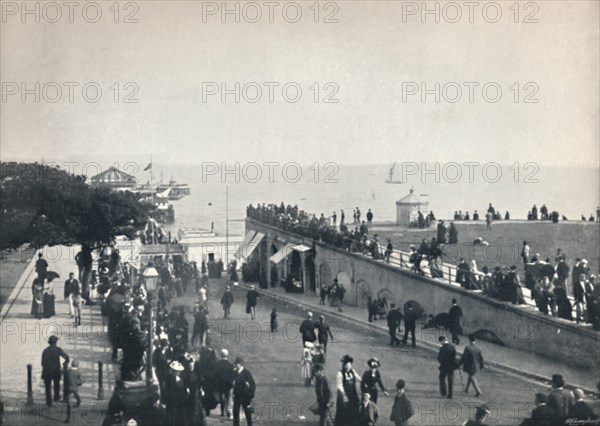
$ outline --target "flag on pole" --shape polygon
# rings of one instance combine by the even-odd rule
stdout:
[[[152,169],[152,163],[151,161],[145,169],[144,167],[144,171],[148,171],[148,170]]]

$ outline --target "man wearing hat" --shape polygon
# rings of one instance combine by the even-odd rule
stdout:
[[[315,385],[315,389],[317,400],[317,413],[320,418],[319,426],[332,426],[333,422],[331,408],[333,406],[332,393],[327,378],[324,374],[323,365],[319,364],[314,365]]]
[[[330,337],[333,341],[333,335],[330,327],[325,321],[325,316],[320,314],[319,320],[315,326],[318,331],[318,341],[322,346],[323,351],[326,355],[327,348],[327,344]]]
[[[476,391],[475,397],[479,397],[481,395],[481,391],[475,377],[476,374],[479,369],[483,369],[484,363],[481,350],[475,343],[475,338],[474,334],[470,334],[469,337],[470,344],[465,348],[462,356],[458,364],[463,366],[463,369],[468,375],[465,391],[467,394],[471,383]]]
[[[445,336],[440,336],[438,340],[442,345],[438,353],[439,371],[439,380],[440,392],[442,397],[447,396],[448,399],[452,399],[453,387],[453,377],[454,371],[457,367],[456,358],[456,350],[454,346],[448,342]],[[447,380],[447,387],[446,384],[446,378]]]
[[[411,402],[410,402],[405,393],[405,389],[406,385],[404,380],[399,379],[396,384],[397,393],[394,400],[390,417],[390,421],[394,422],[395,426],[401,426],[406,425],[408,421],[414,414],[414,409]]]
[[[41,362],[42,366],[42,378],[44,382],[46,398],[46,406],[52,406],[51,391],[51,383],[53,384],[54,390],[54,401],[59,401],[60,397],[61,362],[60,361],[61,356],[67,363],[69,361],[69,357],[61,348],[57,346],[57,341],[60,339],[55,335],[51,335],[48,341],[49,345],[42,353],[42,358]]]
[[[227,412],[227,417],[230,418],[231,414],[229,407],[229,397],[235,375],[235,367],[228,359],[229,353],[227,349],[221,349],[221,358],[217,363],[215,369],[215,382],[218,395],[218,400],[221,410],[221,417],[225,417],[225,412]]]
[[[460,325],[460,321],[463,315],[462,309],[460,307],[457,303],[457,300],[453,298],[452,301],[452,305],[449,311],[449,322],[450,330],[452,334],[452,343],[459,344],[460,340],[459,336],[463,333]]]
[[[170,370],[171,374],[167,377],[163,399],[166,405],[166,409],[169,425],[173,426],[185,424],[185,405],[187,394],[187,389],[183,380],[180,376],[184,369],[183,365],[178,361],[172,361],[170,364]]]
[[[259,293],[255,290],[255,286],[251,284],[250,290],[248,291],[246,296],[247,300],[246,307],[246,313],[250,314],[251,315],[251,319],[254,320],[256,315],[255,311],[258,300],[259,296],[260,297]]]
[[[584,393],[582,389],[578,388],[573,391],[575,401],[576,401],[570,411],[569,416],[570,419],[583,420],[598,420],[598,415],[594,413],[594,412],[588,403],[584,399]]]
[[[373,403],[377,404],[378,395],[378,391],[377,387],[378,385],[383,392],[387,397],[388,394],[382,382],[381,375],[378,369],[380,367],[380,363],[378,359],[372,356],[367,362],[367,364],[370,368],[370,370],[365,371],[362,377],[361,386],[361,390],[363,394],[367,393],[370,394],[370,399]]]
[[[573,394],[570,390],[564,389],[564,380],[561,374],[554,374],[552,377],[552,389],[548,395],[547,402],[548,406],[554,411],[558,424],[563,424],[565,420],[569,417],[569,414],[575,402]]]
[[[251,404],[255,394],[256,386],[252,375],[244,366],[244,361],[240,356],[234,360],[236,372],[233,384],[233,426],[240,426],[240,408],[244,409],[247,425],[252,426],[252,420],[253,408]]]
[[[387,322],[390,338],[390,345],[393,346],[395,345],[398,346],[400,345],[400,339],[396,337],[396,333],[401,322],[403,318],[401,312],[397,309],[395,304],[392,303],[390,306],[390,311],[387,316]]]

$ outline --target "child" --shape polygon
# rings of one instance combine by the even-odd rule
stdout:
[[[75,359],[71,361],[71,367],[68,368],[66,373],[67,393],[66,401],[67,403],[67,418],[65,423],[69,423],[71,415],[73,404],[76,407],[80,407],[81,401],[78,389],[83,384],[82,380],[81,375],[78,369],[79,364],[78,360]]]
[[[277,316],[277,308],[273,308],[271,314],[271,319],[270,323],[271,327],[271,331],[272,333],[276,332],[278,327]]]
[[[73,296],[73,304],[75,315],[75,326],[81,325],[81,309],[84,304],[85,304],[85,300],[82,298],[81,294],[78,294]]]
[[[302,377],[304,380],[305,386],[311,386],[312,378],[312,366],[313,350],[314,346],[313,343],[306,341],[304,347],[301,360],[302,372]]]

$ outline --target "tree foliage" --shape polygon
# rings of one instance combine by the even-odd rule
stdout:
[[[85,177],[72,175],[59,168],[37,163],[4,163],[0,164],[0,243],[3,249],[14,249],[23,245],[38,248],[48,245],[65,245],[80,244],[92,247],[102,244],[109,244],[118,234],[133,238],[136,232],[144,227],[151,209],[150,205],[139,201],[137,195],[130,192],[111,191],[107,188],[93,188],[86,184]]]

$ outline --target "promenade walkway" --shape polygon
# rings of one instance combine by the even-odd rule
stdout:
[[[119,366],[110,362],[111,353],[106,335],[106,328],[103,324],[99,305],[84,307],[80,327],[74,327],[74,320],[70,317],[67,302],[63,300],[64,282],[70,272],[77,272],[77,267],[69,254],[76,253],[76,248],[54,247],[45,252],[50,265],[49,270],[57,272],[61,277],[53,281],[56,298],[56,315],[50,318],[38,320],[31,315],[31,285],[35,275],[33,263],[28,266],[1,311],[0,380],[0,399],[4,404],[4,425],[45,425],[62,423],[66,418],[66,404],[56,403],[51,407],[46,407],[44,386],[41,376],[41,353],[47,346],[48,337],[53,334],[60,337],[58,344],[70,357],[78,359],[80,363],[80,369],[84,383],[80,390],[83,405],[76,410],[71,424],[88,426],[102,424],[104,413],[113,389],[116,375],[119,371]],[[31,364],[33,369],[33,405],[27,406],[27,364]],[[104,362],[104,400],[98,400],[98,361]],[[50,253],[56,255],[52,261]],[[34,263],[37,255],[32,259]]]
[[[597,394],[598,372],[580,369],[549,359],[542,359],[538,356],[525,352],[483,341],[478,339],[478,344],[482,349],[486,365],[499,371],[524,378],[550,386],[551,375],[557,373],[562,374],[569,387],[580,387],[588,393]],[[328,318],[355,324],[382,334],[382,339],[389,340],[386,320],[378,320],[372,323],[368,322],[367,309],[345,305],[340,313],[337,308],[326,305],[319,305],[319,297],[311,294],[304,294],[288,293],[281,287],[275,288],[263,289],[259,288],[260,293],[287,303],[293,304],[312,311],[315,315],[324,314]],[[440,334],[450,335],[442,330],[423,329],[422,324],[418,323],[416,331],[417,345],[437,352],[439,348],[437,340]],[[460,343],[457,347],[457,351],[461,353],[468,342],[467,336],[463,336]],[[592,354],[583,354],[580,356],[595,356]],[[535,338],[544,339],[543,335]]]

